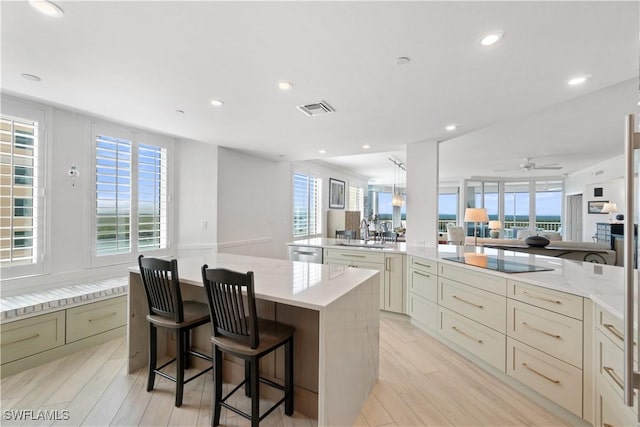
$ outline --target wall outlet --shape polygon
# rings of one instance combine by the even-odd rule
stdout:
[[[204,220],[202,220],[201,223],[201,229],[203,230],[207,230],[208,228],[208,221]]]

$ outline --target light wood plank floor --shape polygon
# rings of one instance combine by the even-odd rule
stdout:
[[[146,370],[141,370],[130,375],[126,374],[126,342],[121,338],[3,379],[0,383],[3,426],[17,425],[150,426],[210,426],[212,391],[212,376],[208,373],[185,386],[184,405],[180,408],[174,408],[174,384],[160,377],[156,378],[156,390],[146,393]],[[380,377],[354,425],[359,426],[419,426],[426,425],[449,426],[557,426],[568,424],[458,355],[436,340],[411,325],[406,318],[382,315],[380,335]],[[54,421],[28,421],[9,420],[6,410],[32,410],[35,416],[39,410],[68,411],[69,419]],[[282,405],[261,423],[266,426],[294,426],[315,427],[317,423],[297,413],[292,417],[284,416]],[[225,425],[248,425],[247,421],[223,409],[221,423]],[[248,400],[241,396],[234,403],[248,410]]]

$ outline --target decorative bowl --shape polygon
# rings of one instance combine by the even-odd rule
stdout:
[[[546,237],[535,235],[537,236],[531,236],[526,238],[525,241],[526,244],[531,247],[543,247],[547,246],[550,242],[549,239],[545,238]]]

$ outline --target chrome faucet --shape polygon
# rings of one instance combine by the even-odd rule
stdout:
[[[367,242],[369,238],[368,233],[368,225],[365,219],[364,218],[361,222],[361,230],[360,228],[361,239]]]

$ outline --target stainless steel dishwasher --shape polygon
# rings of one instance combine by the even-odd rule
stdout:
[[[288,247],[288,256],[289,260],[294,261],[300,261],[323,264],[323,249],[320,247],[296,246],[293,245]]]

